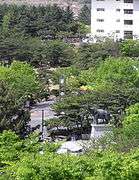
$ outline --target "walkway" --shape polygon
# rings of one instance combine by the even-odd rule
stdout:
[[[36,126],[40,126],[39,131],[42,132],[42,113],[43,113],[42,111],[44,110],[44,120],[50,119],[55,117],[55,113],[54,112],[51,108],[51,105],[55,102],[51,100],[52,101],[47,101],[39,103],[38,103],[33,107],[32,108],[30,112],[31,112],[31,120],[29,124],[29,126],[30,124],[32,128],[35,128]],[[44,134],[43,132],[43,138],[46,138],[47,136],[47,131],[45,126],[43,129]]]

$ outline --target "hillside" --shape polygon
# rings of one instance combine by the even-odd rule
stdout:
[[[36,6],[41,5],[56,4],[61,7],[64,7],[71,6],[71,8],[75,14],[75,16],[78,15],[80,10],[83,5],[83,4],[87,4],[90,3],[90,0],[0,0],[0,3],[3,4],[3,3],[10,4],[14,3],[19,5],[23,4],[34,5]]]

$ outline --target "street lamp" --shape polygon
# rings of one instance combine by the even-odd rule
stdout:
[[[44,110],[42,110],[42,142],[44,138],[44,136],[43,138],[44,130]]]
[[[61,75],[59,79],[59,94],[60,98],[65,95],[65,79],[64,75]]]
[[[59,84],[62,85],[65,83],[65,79],[64,75],[61,75],[59,79]]]

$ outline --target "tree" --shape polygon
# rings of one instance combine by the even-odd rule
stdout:
[[[100,65],[95,73],[96,78],[95,82],[97,82],[100,84],[105,82],[110,83],[121,85],[127,85],[133,87],[139,87],[138,85],[139,79],[139,63],[136,59],[124,58],[110,58],[101,64]]]
[[[122,126],[119,128],[113,129],[113,132],[111,138],[111,142],[115,142],[111,147],[115,150],[119,152],[129,152],[133,149],[139,147],[139,106],[138,101],[135,105],[133,102],[133,104],[126,109],[125,108],[125,112],[122,116]]]
[[[27,125],[30,120],[30,115],[28,111],[23,109],[24,102],[23,99],[20,99],[18,98],[16,93],[17,93],[13,88],[8,86],[4,81],[0,81],[0,100],[1,104],[0,109],[0,132],[2,132],[4,130],[8,130],[10,129],[14,131],[19,134],[22,134],[23,136],[23,132],[25,134],[27,129]]]
[[[0,15],[1,13],[0,20],[0,26],[3,22],[1,21],[8,22],[8,26],[9,30],[13,30],[19,33],[19,32],[25,35],[25,36],[40,37],[43,39],[47,39],[48,36],[52,36],[54,39],[58,33],[62,31],[64,32],[69,31],[69,32],[73,32],[70,25],[74,23],[74,20],[73,13],[69,7],[65,9],[61,8],[56,5],[39,6],[39,7],[23,5],[20,6],[16,5],[0,5]]]
[[[121,53],[122,51],[123,56],[133,57],[137,57],[138,59],[139,53],[139,42],[136,40],[126,40],[122,42],[120,47]]]
[[[49,66],[52,67],[66,67],[71,65],[75,57],[75,53],[73,48],[69,45],[68,44],[58,40],[54,40],[56,41],[48,41],[46,47],[46,59],[48,63],[49,61]],[[44,62],[45,64],[45,61]]]
[[[87,44],[82,45],[78,50],[78,55],[75,64],[82,69],[87,69],[91,67],[93,67],[97,68],[101,62],[105,61],[108,57],[115,57],[119,56],[119,43],[113,41],[108,39],[106,42],[97,43],[89,45]]]
[[[134,139],[135,142],[135,139],[137,143],[139,140],[139,103],[137,103],[131,106],[127,109],[126,110],[126,114],[123,121],[123,126],[124,132],[128,138],[130,138]]]
[[[36,66],[40,65],[45,58],[45,51],[46,45],[38,38],[34,38],[26,36],[20,33],[10,32],[10,34],[6,36],[5,35],[1,33],[0,35],[1,39],[0,46],[0,57],[1,61],[8,61],[9,63],[9,64],[14,60],[18,59],[20,61],[25,61],[31,63],[35,66]]]
[[[27,125],[30,119],[30,115],[29,112],[24,109],[24,103],[32,98],[34,98],[38,96],[36,95],[40,93],[41,87],[37,78],[36,74],[30,65],[29,65],[25,63],[17,62],[13,62],[11,66],[9,68],[5,67],[0,67],[0,98],[1,102],[0,111],[0,131],[7,130],[11,129],[12,130],[19,134],[24,134],[27,129]]]
[[[86,5],[84,5],[81,10],[80,14],[79,15],[79,21],[87,25],[90,25],[91,23],[91,9]]]
[[[10,13],[9,13],[3,17],[2,30],[3,33],[7,35],[7,34],[9,30],[10,20],[11,16],[10,18]]]
[[[70,94],[64,98],[63,97],[63,101],[59,102],[58,102],[54,105],[54,109],[58,112],[63,112],[78,111],[82,106],[83,105],[88,105],[89,107],[93,107],[105,109],[109,111],[113,117],[114,122],[113,122],[116,126],[121,125],[122,117],[124,112],[126,108],[135,103],[138,102],[139,98],[138,82],[139,80],[138,71],[138,67],[139,65],[137,60],[135,60],[128,58],[123,59],[119,58],[110,58],[103,61],[97,69],[93,68],[90,69],[86,71],[81,72],[77,77],[79,85],[80,84],[88,85],[92,86],[92,90],[88,91],[87,91],[83,94],[81,94],[77,89],[77,96],[73,95],[75,94]],[[89,108],[88,111],[89,113]]]
[[[33,68],[28,64],[26,63],[18,62],[14,61],[9,68],[5,67],[1,67],[0,70],[0,80],[4,80],[8,85],[9,87],[14,89],[16,91],[16,95],[19,99],[23,99],[28,96],[31,95],[35,94],[39,92],[41,87],[38,80],[37,75]]]

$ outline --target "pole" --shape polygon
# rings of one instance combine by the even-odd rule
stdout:
[[[61,101],[62,96],[66,95],[65,94],[65,78],[63,74],[59,79],[59,96]]]
[[[42,141],[43,139],[43,132],[44,128],[43,130],[44,124],[44,110],[42,110]]]

